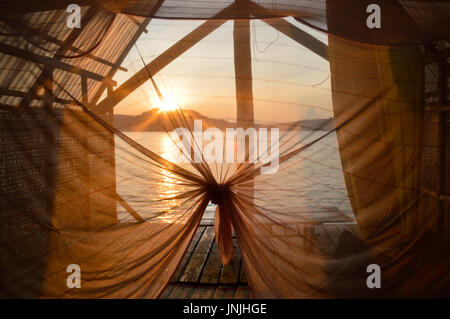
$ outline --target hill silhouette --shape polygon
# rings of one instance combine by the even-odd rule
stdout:
[[[114,114],[114,123],[117,128],[123,131],[144,132],[165,131],[163,124],[167,119],[166,115],[157,109],[153,109],[148,111],[144,112],[139,115],[134,115]],[[262,127],[267,128],[273,128],[277,127],[281,130],[286,130],[295,126],[294,129],[299,130],[332,130],[334,127],[332,118],[326,119],[316,119],[302,120],[297,122],[293,122],[261,124],[256,124],[252,126],[256,128]],[[202,125],[203,129],[212,128],[218,128],[223,131],[227,128],[237,128],[237,123],[228,121],[221,119],[215,119],[207,117],[196,111],[190,110],[183,110],[187,122],[192,128],[194,120],[202,120]]]

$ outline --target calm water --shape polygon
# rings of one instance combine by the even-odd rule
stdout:
[[[310,216],[323,216],[330,211],[337,210],[353,219],[353,215],[346,191],[337,144],[336,134],[332,133],[328,136],[291,160],[280,166],[279,170],[276,174],[262,176],[255,184],[255,201],[261,200],[260,204],[264,207],[272,208],[278,211],[287,211]],[[117,192],[140,214],[145,217],[150,216],[156,210],[167,209],[174,205],[175,201],[158,202],[157,200],[168,196],[177,194],[184,189],[180,182],[172,178],[171,174],[164,176],[160,176],[161,171],[148,163],[145,157],[132,149],[122,141],[116,137],[116,160]],[[171,161],[176,161],[177,149],[166,132],[127,132],[126,134],[159,155]],[[288,141],[285,146],[280,147],[280,151],[298,141],[302,140],[302,145],[325,133],[323,132],[296,132]],[[119,204],[118,207],[119,218],[125,221],[133,220]],[[210,218],[215,206],[211,204],[204,217]],[[220,165],[211,164],[214,171],[220,169]],[[187,168],[189,164],[177,163]]]

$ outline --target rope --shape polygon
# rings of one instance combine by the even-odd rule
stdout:
[[[164,103],[164,97],[159,89],[150,72],[147,65],[144,60],[143,56],[142,56],[138,47],[136,43],[134,45],[139,55],[142,62],[143,63],[149,78],[150,79],[155,90],[161,102]]]

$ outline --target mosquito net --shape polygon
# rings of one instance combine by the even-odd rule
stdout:
[[[69,28],[68,21],[76,11],[65,11],[71,1],[18,2],[2,9],[0,43],[1,216],[0,295],[11,297],[77,298],[155,298],[160,295],[176,271],[207,209],[214,204],[214,232],[222,264],[229,264],[235,253],[234,236],[242,255],[242,262],[253,296],[265,298],[400,297],[448,296],[449,290],[449,195],[447,82],[449,5],[438,1],[377,1],[378,7],[368,11],[371,1],[97,1],[80,1],[80,27]],[[382,288],[368,289],[367,266],[377,264],[382,271]],[[81,288],[72,289],[67,283],[71,264],[81,269]],[[381,28],[368,26],[377,21],[376,11],[380,9]]]

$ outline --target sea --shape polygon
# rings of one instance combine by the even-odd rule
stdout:
[[[336,134],[333,132],[286,162],[282,163],[276,173],[263,176],[255,180],[255,189],[254,193],[255,201],[261,206],[272,210],[304,216],[308,220],[333,223],[338,222],[354,222],[354,217],[347,192],[342,169]],[[139,214],[144,217],[152,216],[156,210],[168,210],[174,205],[176,201],[161,201],[164,197],[176,195],[185,189],[182,182],[174,175],[154,166],[146,156],[129,147],[126,143],[116,136],[115,140],[116,154],[116,185],[117,193]],[[179,158],[178,148],[167,132],[124,132],[128,136],[153,152],[181,166],[193,170],[190,164],[176,162]],[[298,147],[325,135],[326,131],[298,131],[287,134],[279,133],[282,137],[288,135],[289,137],[280,139],[280,152],[294,145]],[[121,221],[128,222],[134,220],[125,208],[118,204],[118,216]],[[204,215],[204,220],[212,220],[216,205],[210,203]],[[214,164],[209,164],[215,172],[224,171],[223,164]]]

